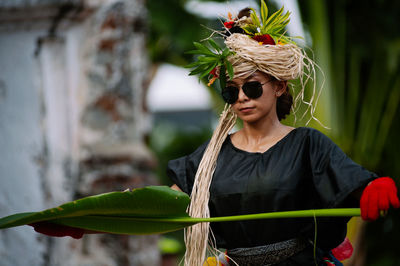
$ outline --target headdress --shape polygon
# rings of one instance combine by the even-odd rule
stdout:
[[[248,8],[241,11],[235,18],[229,12],[222,31],[213,31],[213,34],[202,43],[194,42],[196,49],[188,53],[198,54],[197,61],[186,67],[194,68],[189,75],[197,75],[201,78],[208,77],[209,81],[208,85],[213,85],[220,91],[225,88],[226,81],[235,77],[246,77],[258,70],[271,76],[278,80],[291,80],[299,78],[301,87],[300,91],[294,95],[295,100],[292,109],[295,114],[297,110],[297,103],[301,101],[307,105],[305,113],[309,112],[313,120],[316,102],[320,93],[316,93],[315,78],[315,64],[306,54],[303,49],[296,45],[292,38],[285,35],[285,28],[290,20],[290,12],[283,13],[283,7],[268,17],[268,9],[265,2],[261,0],[261,11],[259,17],[254,9]],[[188,209],[189,214],[193,217],[209,217],[208,203],[209,199],[209,188],[219,152],[223,142],[235,124],[236,116],[227,104],[220,118],[219,123],[204,154],[197,171],[191,196],[191,203]],[[209,224],[197,224],[187,229],[185,233],[186,250],[185,259],[185,265],[200,265],[204,262],[209,232]],[[309,101],[305,101],[304,92],[305,85],[310,79],[313,83],[312,95]],[[224,38],[225,47],[221,47],[211,38],[217,34]]]

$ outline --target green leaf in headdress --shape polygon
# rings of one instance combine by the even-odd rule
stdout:
[[[263,1],[261,1],[261,18],[264,24],[264,22],[268,17],[268,8],[265,2]]]

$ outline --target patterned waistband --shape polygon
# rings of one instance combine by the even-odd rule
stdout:
[[[261,266],[270,265],[278,263],[292,256],[306,248],[308,242],[303,239],[297,238],[267,245],[248,248],[239,248],[228,250],[227,254],[231,260],[235,262],[241,266],[249,265],[254,265]]]

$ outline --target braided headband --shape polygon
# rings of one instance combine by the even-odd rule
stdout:
[[[262,72],[272,76],[279,80],[290,80],[298,78],[303,72],[303,62],[305,56],[300,48],[294,44],[278,45],[261,45],[256,41],[243,34],[235,33],[225,39],[226,46],[235,53],[226,59],[234,66],[234,73],[244,72],[237,69],[244,61],[250,66]]]

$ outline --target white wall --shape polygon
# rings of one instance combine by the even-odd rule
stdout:
[[[0,152],[1,156],[0,165],[0,216],[10,215],[16,212],[23,212],[43,209],[45,200],[41,177],[43,169],[43,132],[41,126],[41,99],[36,79],[34,51],[36,46],[35,39],[43,33],[35,30],[27,32],[0,32],[0,81],[1,87],[0,110]],[[4,266],[13,265],[42,265],[43,261],[42,253],[45,247],[44,243],[39,240],[38,235],[30,228],[24,227],[13,229],[7,229],[0,232],[0,265]]]

